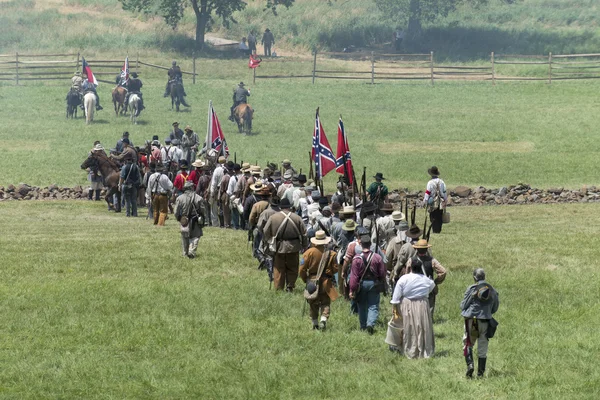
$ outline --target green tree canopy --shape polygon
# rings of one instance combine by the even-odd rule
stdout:
[[[128,11],[141,12],[148,14],[159,15],[163,17],[166,23],[175,29],[183,17],[185,9],[189,6],[193,9],[196,19],[196,34],[195,39],[197,48],[202,48],[205,40],[205,32],[213,21],[213,15],[217,16],[226,27],[231,23],[237,23],[233,17],[233,13],[244,9],[247,3],[241,0],[119,0],[122,4],[123,9]],[[295,0],[267,0],[264,10],[270,10],[275,13],[278,6],[282,5],[288,7],[292,5]]]

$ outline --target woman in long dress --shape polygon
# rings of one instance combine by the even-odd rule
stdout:
[[[399,306],[402,319],[403,335],[402,344],[396,343],[397,346],[402,345],[404,353],[408,358],[428,358],[433,356],[435,348],[432,317],[428,298],[430,293],[435,287],[435,282],[423,274],[423,269],[420,260],[412,260],[412,272],[402,276],[396,284],[391,302],[396,315]]]

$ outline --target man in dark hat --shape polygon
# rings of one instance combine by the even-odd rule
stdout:
[[[437,166],[433,166],[428,169],[428,173],[431,177],[427,184],[426,190],[423,201],[423,206],[426,207],[429,214],[433,233],[441,233],[443,221],[443,215],[446,209],[447,197],[446,186],[444,182],[440,177],[440,172]]]
[[[438,285],[444,281],[446,276],[446,269],[441,265],[437,259],[433,258],[429,252],[430,245],[426,239],[420,239],[411,246],[416,250],[416,254],[406,262],[406,268],[409,272],[415,264],[420,264],[424,275],[435,282],[435,287],[429,295],[429,302],[431,314],[433,316],[436,301],[436,297],[438,293]]]
[[[386,185],[384,185],[382,181],[385,180],[382,173],[378,172],[373,178],[376,180],[372,183],[367,190],[369,196],[369,200],[380,208],[382,207],[384,202],[388,200],[388,189]]]
[[[138,159],[137,154],[135,150],[128,137],[128,132],[124,132],[124,136],[120,141],[122,144],[122,151],[117,155],[110,154],[110,157],[114,160],[118,161],[122,163],[131,160],[133,163],[137,163]]]
[[[233,93],[233,104],[230,110],[231,112],[229,119],[230,121],[234,121],[234,111],[237,106],[241,104],[247,104],[247,97],[250,96],[250,90],[245,88],[244,82],[240,82],[236,88]]]
[[[178,197],[175,204],[176,208],[175,216],[181,225],[182,251],[183,256],[192,259],[196,257],[197,248],[199,240],[203,233],[202,229],[204,225],[205,216],[204,213],[203,199],[194,192],[194,183],[187,181],[184,186],[184,193]]]
[[[272,32],[271,32],[269,28],[266,28],[261,40],[261,44],[263,45],[264,49],[264,55],[270,57],[271,55],[271,50],[272,46],[275,42],[274,36]]]
[[[184,186],[188,179],[189,171],[189,166],[186,160],[180,160],[180,172],[176,177],[173,184],[176,190],[174,195],[178,196],[184,192]]]
[[[179,122],[175,121],[172,125],[173,127],[169,135],[171,139],[172,140],[178,139],[180,142],[184,134],[183,129],[182,131],[179,127]]]
[[[115,152],[119,154],[123,152],[124,147],[123,143],[123,139],[127,137],[130,142],[130,145],[133,146],[133,142],[131,141],[129,132],[128,131],[124,131],[122,135],[122,138],[117,141],[115,148]]]
[[[146,196],[147,201],[152,204],[153,217],[154,225],[164,226],[168,213],[168,205],[169,197],[173,189],[173,185],[166,174],[164,168],[160,163],[156,167],[156,172],[149,177],[147,185]]]
[[[127,84],[127,89],[128,91],[125,100],[125,108],[129,103],[129,99],[132,94],[137,94],[140,100],[139,108],[138,108],[136,116],[138,116],[141,111],[145,108],[143,104],[143,99],[141,89],[143,85],[142,81],[138,78],[138,74],[135,72],[133,72]]]
[[[181,70],[174,59],[172,62],[172,67],[167,71],[168,77],[168,81],[165,90],[164,97],[168,97],[170,94],[170,86],[172,82],[179,82],[182,86],[183,96],[186,96],[185,90],[183,88],[183,78],[182,80],[183,75]]]
[[[478,370],[477,375],[480,379],[484,376],[487,360],[488,338],[494,335],[489,335],[490,326],[490,322],[493,322],[493,314],[498,311],[499,303],[499,297],[498,293],[486,280],[485,271],[481,268],[476,268],[473,273],[473,278],[475,283],[467,288],[460,306],[462,311],[461,314],[465,319],[465,332],[463,336],[464,353],[467,366],[467,370],[466,374],[467,378],[471,378],[474,371],[473,346],[477,341],[478,351]],[[495,326],[491,327],[495,330]]]
[[[284,198],[280,203],[281,212],[275,214],[269,218],[264,228],[264,239],[269,245],[271,253],[274,258],[274,281],[276,290],[284,290],[284,288],[289,292],[293,291],[298,276],[299,260],[299,254],[308,244],[305,226],[299,216],[291,212],[291,206],[290,201]]]
[[[377,217],[375,213],[377,209],[377,205],[370,201],[367,201],[362,205],[361,210],[361,225],[367,229],[371,233],[375,231],[376,217]]]
[[[126,205],[126,216],[128,217],[132,216],[137,218],[137,192],[141,182],[141,176],[140,171],[137,165],[131,158],[127,158],[126,164],[122,169],[120,173],[120,180],[119,185],[122,189],[122,193],[124,197]]]
[[[233,229],[240,229],[240,214],[239,210],[237,206],[239,204],[239,199],[236,195],[237,185],[239,180],[242,176],[240,164],[235,163],[230,173],[230,177],[226,191],[227,197],[227,206],[231,211],[231,221]]]
[[[423,232],[418,226],[413,224],[406,232],[406,242],[402,244],[399,250],[393,253],[393,257],[395,257],[395,261],[392,265],[392,271],[390,279],[395,285],[396,281],[403,275],[411,271],[407,267],[407,262],[418,253],[417,251],[413,246],[419,239]],[[431,256],[429,248],[426,253]]]

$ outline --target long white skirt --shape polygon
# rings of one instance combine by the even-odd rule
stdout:
[[[403,323],[403,342],[405,355],[409,358],[428,358],[433,356],[435,350],[432,315],[430,310],[428,298],[412,300],[403,297],[400,306]]]

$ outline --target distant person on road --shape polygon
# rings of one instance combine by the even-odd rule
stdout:
[[[182,72],[176,61],[172,61],[172,66],[167,72],[169,80],[168,81],[165,90],[164,97],[168,97],[170,94],[171,83],[180,83],[182,87],[183,96],[187,96],[183,87],[183,78]]]
[[[447,194],[445,182],[439,178],[440,172],[437,166],[433,166],[427,170],[431,178],[427,184],[426,190],[423,201],[423,206],[427,208],[430,218],[433,233],[441,233],[444,213],[446,208]]]
[[[488,341],[495,333],[495,324],[490,324],[490,321],[495,322],[492,315],[498,310],[499,304],[499,297],[497,292],[485,279],[485,272],[482,268],[478,268],[472,273],[475,283],[467,288],[460,306],[462,311],[461,314],[465,319],[465,332],[463,337],[464,353],[467,366],[466,378],[471,378],[474,371],[473,350],[473,346],[477,341],[478,349],[478,369],[477,376],[481,378],[485,372],[487,359]]]
[[[255,31],[253,30],[251,30],[249,34],[247,39],[248,41],[248,45],[250,52],[250,54],[256,54],[256,45],[257,41]]]
[[[247,56],[251,54],[250,48],[249,47],[246,43],[246,37],[243,37],[239,45],[238,49],[241,54],[245,56]]]
[[[396,51],[400,51],[401,50],[401,46],[405,35],[403,30],[401,29],[403,28],[398,27],[395,31],[393,37],[394,46]]]
[[[264,33],[261,40],[261,43],[264,47],[264,56],[271,56],[271,48],[275,41],[273,33],[271,32],[269,28],[267,28]]]
[[[237,106],[241,104],[247,104],[247,97],[250,96],[250,90],[245,88],[244,82],[239,82],[238,87],[234,90],[233,97],[233,104],[230,110],[231,112],[229,119],[230,121],[234,121],[234,111]]]

